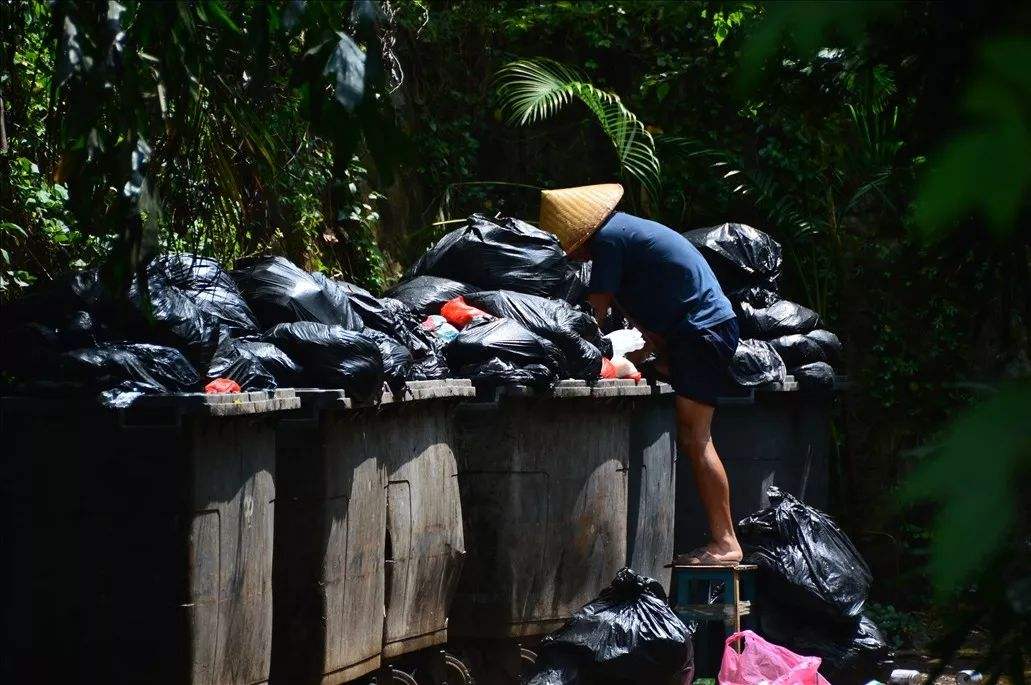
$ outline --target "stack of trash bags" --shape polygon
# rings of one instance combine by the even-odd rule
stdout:
[[[821,657],[820,672],[834,685],[867,682],[890,672],[889,651],[884,635],[863,611],[872,580],[869,568],[853,544],[830,517],[775,487],[770,487],[766,492],[770,505],[739,522],[739,536],[746,553],[745,563],[758,564],[760,576],[758,600],[761,633],[770,641],[803,655]]]
[[[24,392],[99,395],[104,405],[125,407],[142,393],[201,391],[210,379],[243,391],[293,387],[340,388],[359,401],[376,401],[385,385],[396,390],[407,381],[458,376],[488,383],[552,384],[561,377],[597,380],[611,347],[590,316],[574,306],[585,294],[587,270],[568,261],[556,237],[515,219],[491,219],[475,214],[460,228],[445,235],[420,258],[386,297],[377,297],[357,285],[306,271],[283,257],[263,256],[239,260],[230,272],[213,259],[183,253],[154,257],[125,289],[96,269],[82,271],[40,288],[5,307],[0,317],[3,382]],[[459,316],[452,325],[441,313],[461,312],[465,306],[476,316]]]
[[[751,386],[784,381],[787,374],[791,374],[801,387],[809,389],[831,389],[834,383],[833,365],[840,359],[841,343],[835,334],[820,328],[821,322],[816,311],[782,298],[777,291],[782,269],[782,253],[780,244],[767,234],[744,224],[726,223],[718,226],[689,231],[684,234],[703,254],[715,273],[738,318],[741,339],[730,368],[731,377],[740,385]]]
[[[690,631],[669,606],[665,592],[659,582],[624,568],[598,597],[577,611],[564,625],[541,640],[534,672],[526,682],[530,685],[691,685],[694,672],[693,649]]]

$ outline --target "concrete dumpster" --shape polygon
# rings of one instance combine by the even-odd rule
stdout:
[[[784,383],[773,383],[753,389],[737,389],[720,398],[713,420],[712,432],[714,443],[726,469],[731,487],[731,508],[735,522],[768,504],[765,499],[766,487],[774,484],[819,509],[827,509],[829,496],[829,455],[831,447],[830,420],[834,402],[830,393],[800,390],[793,378],[789,375]],[[689,462],[684,459],[679,462],[677,478],[676,552],[686,552],[708,541],[708,529],[704,513],[697,495]],[[836,389],[845,388],[847,381],[839,376]]]
[[[141,397],[127,410],[111,410],[59,400],[4,398],[2,402],[3,479],[6,570],[15,577],[6,586],[7,634],[4,682],[64,682],[73,677],[98,682],[245,684],[268,682],[272,616],[271,584],[276,414],[299,406],[292,390],[227,395],[185,394]]]
[[[554,629],[607,585],[626,561],[627,533],[627,472],[631,421],[623,399],[651,394],[649,387],[629,381],[602,381],[592,388],[579,381],[563,381],[550,392],[541,394],[521,386],[503,387],[485,401],[463,404],[456,413],[455,451],[457,456],[468,557],[451,613],[451,634],[471,639],[519,638],[544,634]]]
[[[382,460],[387,477],[386,498],[386,611],[383,635],[383,658],[390,659],[444,643],[448,640],[448,614],[464,561],[466,546],[464,539],[456,460],[453,448],[452,415],[459,400],[472,398],[476,392],[468,380],[409,382],[401,398],[382,407],[366,430],[371,451]]]
[[[665,383],[658,383],[650,388],[651,395],[634,400],[632,404],[629,445],[630,449],[628,479],[627,564],[636,571],[659,581],[668,592],[670,587],[671,568],[667,568],[673,558],[677,452],[674,399],[672,387]]]
[[[376,408],[353,408],[341,390],[297,390],[303,407],[286,415],[277,427],[277,506],[273,571],[274,613],[272,663],[272,683],[343,683],[379,668],[381,661],[384,602],[384,546],[386,519],[386,476],[382,463],[370,447],[366,432],[375,422]]]

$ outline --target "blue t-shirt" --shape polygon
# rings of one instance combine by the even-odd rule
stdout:
[[[669,334],[685,326],[698,330],[711,327],[733,318],[734,313],[713,272],[702,255],[685,237],[664,225],[617,211],[598,231],[588,243],[593,262],[589,288],[590,293],[613,293],[620,307],[645,329],[660,334]]]

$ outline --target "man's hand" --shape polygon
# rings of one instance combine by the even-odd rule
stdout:
[[[603,326],[607,317],[608,313],[613,301],[613,293],[593,293],[587,295],[587,302],[591,305],[596,321],[599,326]]]

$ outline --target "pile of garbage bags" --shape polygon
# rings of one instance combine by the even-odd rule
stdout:
[[[108,406],[127,406],[141,393],[202,391],[211,379],[231,381],[245,391],[292,387],[340,388],[360,401],[376,401],[385,387],[397,390],[407,381],[463,376],[485,383],[521,383],[546,386],[565,376],[595,381],[602,372],[604,341],[593,318],[574,306],[583,296],[589,271],[568,261],[556,237],[517,220],[476,215],[433,245],[383,298],[356,285],[307,271],[283,257],[263,256],[239,260],[231,272],[209,257],[170,253],[152,259],[126,289],[116,286],[98,269],[85,270],[40,288],[5,307],[0,319],[4,353],[0,365],[5,381],[23,391],[97,394]]]
[[[790,373],[802,388],[826,390],[834,386],[834,368],[841,355],[841,343],[835,334],[820,328],[821,320],[815,311],[780,297],[778,287],[783,265],[781,246],[769,235],[752,227],[737,223],[727,223],[717,226],[689,231],[684,234],[703,254],[715,273],[738,318],[741,339],[729,369],[733,380],[741,386],[754,386],[772,382],[783,382]]]
[[[693,649],[690,631],[669,606],[665,592],[659,582],[624,568],[598,597],[580,609],[560,628],[543,639],[539,646],[535,672],[527,681],[529,685],[648,685],[692,682],[694,669]]]
[[[739,536],[746,553],[745,562],[758,565],[760,572],[759,597],[761,633],[768,639],[797,653],[819,657],[823,660],[820,670],[832,683],[865,682],[882,675],[889,652],[885,637],[864,612],[872,578],[869,568],[854,545],[830,517],[775,487],[770,487],[766,494],[771,505],[739,521]]]

